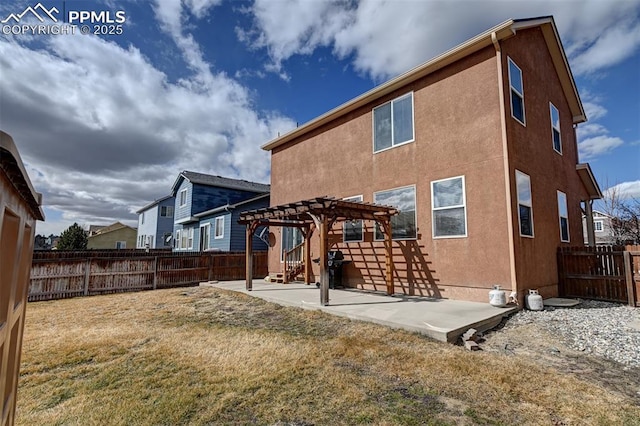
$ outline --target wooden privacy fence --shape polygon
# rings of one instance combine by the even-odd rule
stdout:
[[[142,252],[138,257],[94,257],[59,259],[34,259],[32,265],[28,301],[37,301],[122,292],[147,290],[194,285],[200,282],[214,280],[237,280],[245,278],[245,253],[187,254],[173,256],[150,256]],[[255,252],[253,260],[253,273],[257,276],[265,276],[268,272],[266,252]]]
[[[632,306],[640,306],[640,246],[599,246],[595,247],[562,247],[558,249],[559,295],[565,297],[576,297],[626,303]]]

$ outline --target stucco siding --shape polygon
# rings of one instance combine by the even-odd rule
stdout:
[[[494,48],[486,48],[321,128],[272,151],[272,205],[327,195],[341,198],[362,194],[364,202],[373,202],[375,192],[411,185],[415,185],[418,235],[416,240],[395,241],[393,247],[396,266],[396,290],[406,293],[486,301],[488,291],[494,283],[511,288],[509,263],[495,259],[508,259],[509,249],[506,214],[502,214],[506,205],[497,68]],[[464,175],[465,180],[467,237],[436,239],[432,238],[431,181]],[[380,152],[373,153],[372,108],[409,92],[413,92],[415,141]],[[354,262],[346,270],[350,286],[382,289],[384,265],[382,242],[373,242],[372,224],[367,224],[363,243],[341,244],[341,225],[337,224],[330,239]],[[275,243],[270,252],[270,272],[281,270],[280,255],[281,229],[271,229]],[[312,257],[318,257],[317,236],[312,242]]]
[[[124,227],[104,234],[98,234],[88,238],[87,247],[89,249],[115,249],[117,241],[122,241],[126,242],[126,249],[132,249],[136,247],[137,230],[128,227]]]

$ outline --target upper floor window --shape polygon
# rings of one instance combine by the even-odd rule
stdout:
[[[184,189],[180,191],[179,198],[179,206],[181,207],[186,205],[187,203],[187,189]]]
[[[363,242],[363,220],[348,220],[343,223],[343,242]],[[362,202],[363,200],[362,194],[359,196],[350,197],[343,200],[347,201]]]
[[[557,191],[558,210],[561,241],[564,242],[570,242],[569,234],[568,213],[566,194],[560,191]]]
[[[517,170],[516,171],[517,198],[518,204],[518,213],[520,229],[520,235],[523,236],[534,237],[534,231],[532,209],[532,200],[530,180],[529,176]]]
[[[160,216],[163,217],[172,217],[173,215],[173,210],[174,210],[173,206],[161,206],[160,211]],[[185,199],[185,203],[186,205],[186,201]]]
[[[463,176],[431,182],[432,195],[433,233],[433,238],[454,237],[466,237],[467,233],[466,228],[466,206],[464,176]]]
[[[220,217],[215,218],[215,223],[214,238],[217,239],[223,238],[224,234],[224,216],[220,216]]]
[[[603,220],[594,220],[594,228],[595,232],[603,232],[604,227],[603,226]]]
[[[374,193],[374,203],[382,205],[396,207],[400,213],[391,218],[392,234],[392,239],[414,239],[417,237],[416,216],[416,191],[415,186],[407,186],[409,187],[398,188]],[[375,240],[383,240],[384,236],[380,227],[376,222]]]
[[[562,154],[562,148],[560,128],[560,122],[558,109],[550,102],[550,115],[552,131],[552,137],[553,149],[558,153]]]
[[[522,73],[519,67],[508,57],[508,69],[510,89],[511,109],[512,117],[513,117],[522,124],[525,125],[525,116],[524,97]]]
[[[373,109],[373,120],[374,152],[378,152],[398,145],[414,141],[413,93],[409,93]]]
[[[145,220],[145,212],[142,212],[141,215],[141,224],[144,224]]]

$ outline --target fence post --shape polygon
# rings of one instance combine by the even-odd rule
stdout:
[[[153,290],[156,290],[157,288],[157,283],[158,265],[158,256],[155,256],[154,259],[154,265],[153,284]]]
[[[627,291],[628,302],[629,306],[635,306],[635,299],[636,301],[635,292],[635,288],[633,280],[633,267],[632,258],[631,253],[625,250],[623,253],[623,259],[625,274],[625,279],[626,283]]]
[[[209,254],[208,259],[209,257],[208,266],[208,280],[209,282],[212,281],[213,260],[213,255],[211,254]]]
[[[91,258],[87,258],[85,265],[84,287],[84,296],[87,296],[89,292],[90,270],[91,268]]]

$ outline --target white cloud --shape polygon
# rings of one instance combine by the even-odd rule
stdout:
[[[601,134],[584,139],[578,143],[578,147],[581,161],[585,161],[609,153],[616,148],[623,144],[623,140],[617,137],[609,136],[605,134]]]
[[[256,0],[250,9],[254,22],[253,28],[249,30],[237,29],[239,37],[256,48],[266,48],[273,62],[269,69],[282,74],[282,63],[294,55],[309,55],[318,47],[330,46],[338,58],[352,57],[352,64],[355,69],[377,80],[387,78],[405,71],[443,52],[470,37],[481,32],[506,19],[554,15],[575,74],[590,73],[612,66],[633,54],[640,45],[640,0],[610,1],[593,0],[578,2],[542,1],[482,2],[456,1],[400,1],[372,0],[359,2],[290,0],[284,1]]]
[[[155,67],[144,54],[134,47],[125,48],[100,38],[82,35],[46,38],[40,48],[9,38],[0,38],[0,93],[0,127],[13,136],[36,189],[43,193],[45,206],[61,213],[58,232],[75,221],[81,224],[108,223],[118,220],[130,223],[135,217],[132,213],[147,202],[167,194],[178,173],[185,169],[263,182],[269,182],[269,155],[259,148],[260,144],[296,126],[292,120],[274,113],[255,111],[248,90],[224,74],[213,72],[192,36],[183,32],[180,14],[174,19],[171,12],[182,11],[180,3],[164,2],[156,11],[164,26],[174,39],[193,73],[171,83],[166,75]]]
[[[612,187],[604,191],[604,195],[607,196],[610,192],[615,191],[618,196],[622,199],[632,199],[630,198],[640,199],[640,180],[633,181],[623,182]]]
[[[607,109],[601,104],[589,101],[584,101],[583,104],[584,109],[589,120],[596,120],[603,117],[607,114]]]

